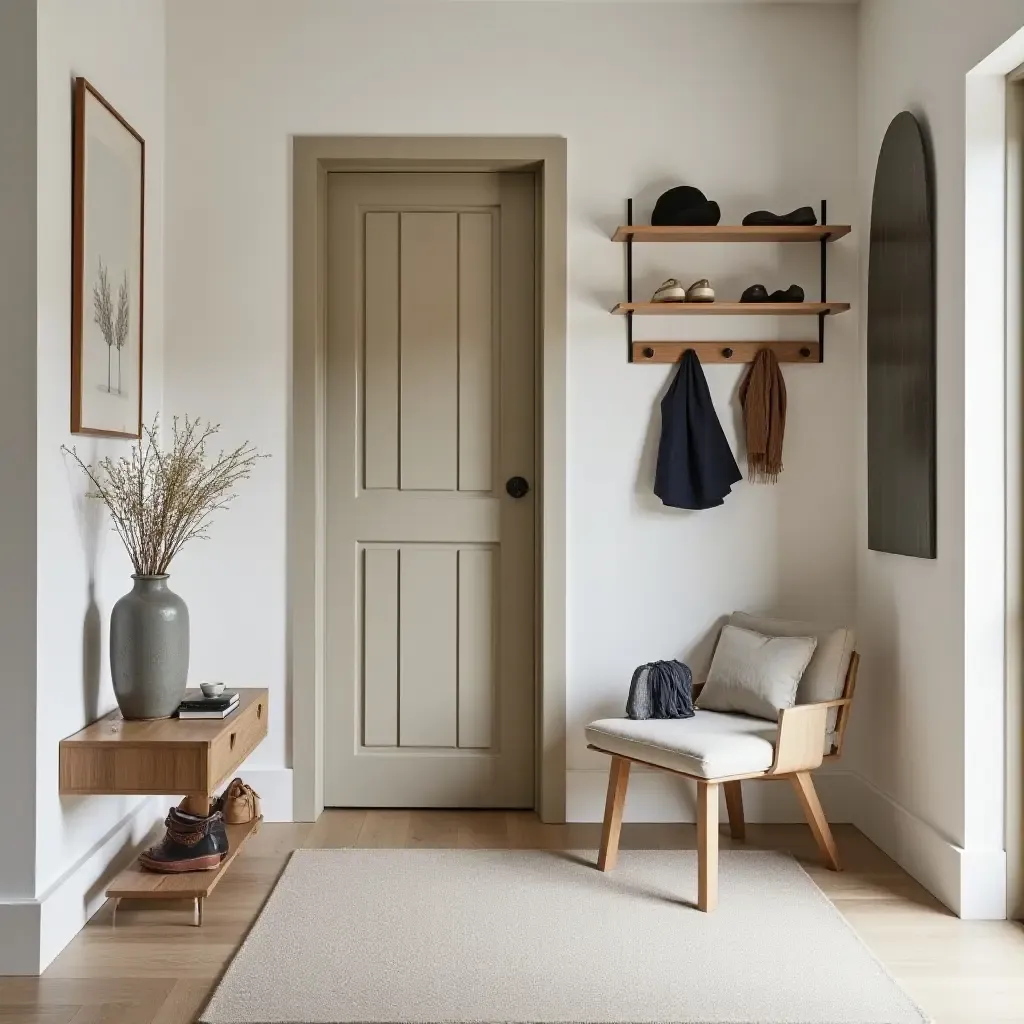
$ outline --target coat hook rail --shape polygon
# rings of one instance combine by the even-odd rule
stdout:
[[[672,364],[679,362],[687,349],[694,349],[702,364],[721,363],[751,363],[761,349],[770,348],[782,363],[813,363],[819,360],[819,346],[816,342],[796,341],[723,342],[718,341],[633,341],[632,346],[633,363]]]

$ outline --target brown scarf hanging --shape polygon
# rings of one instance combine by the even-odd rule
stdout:
[[[777,483],[779,474],[783,468],[782,456],[787,407],[787,399],[785,382],[775,353],[766,348],[759,351],[740,387],[739,395],[744,416],[747,450],[748,480],[754,483]]]

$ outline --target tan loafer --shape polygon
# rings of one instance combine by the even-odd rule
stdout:
[[[710,303],[715,301],[715,292],[708,279],[700,279],[692,284],[686,291],[685,296],[685,301],[698,303],[696,302]]]
[[[653,302],[682,302],[687,301],[686,290],[677,279],[667,279],[654,293],[651,300]]]

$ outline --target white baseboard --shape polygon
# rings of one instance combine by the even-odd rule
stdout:
[[[40,906],[36,899],[0,901],[0,975],[38,975],[41,971],[39,952]]]
[[[136,808],[42,895],[33,899],[0,900],[0,975],[39,975],[104,903],[106,886],[145,846],[155,826],[162,820],[173,797],[155,797],[140,800]],[[256,769],[244,769],[243,777],[260,793],[264,818],[268,821],[292,821],[292,769]]]
[[[243,764],[237,774],[259,794],[264,820],[268,822],[292,822],[293,816],[292,768],[250,768]]]
[[[832,823],[850,822],[962,919],[984,920],[1006,918],[1006,855],[1004,850],[963,850],[855,772],[826,769],[815,773],[815,783],[827,816]],[[693,822],[695,818],[695,793],[693,784],[667,773],[633,768],[627,793],[623,821],[656,823]],[[755,823],[796,823],[805,820],[789,786],[782,782],[744,786],[745,819]],[[597,822],[603,818],[607,776],[607,770],[568,770],[566,781],[566,820],[573,822]],[[726,820],[723,797],[720,815]]]
[[[666,772],[644,770],[635,767],[630,776],[623,821],[655,823],[695,822],[695,786]],[[744,807],[746,820],[755,823],[795,823],[805,820],[790,786],[784,780],[744,786]],[[606,770],[575,769],[566,772],[566,820],[572,822],[600,822],[603,817],[608,774]],[[832,822],[849,822],[851,818],[847,797],[849,772],[840,771],[822,771],[815,774],[815,783],[827,815]],[[724,795],[721,804],[721,818],[726,821]]]
[[[138,853],[149,837],[154,827],[166,814],[167,798],[154,797],[140,800],[136,808],[42,895],[33,899],[0,902],[0,975],[38,975],[43,971],[103,904],[107,885]]]
[[[960,918],[978,920],[1000,920],[1006,918],[1006,855],[1004,850],[965,850],[948,840],[929,824],[909,811],[860,775],[851,772],[849,797],[853,824]]]

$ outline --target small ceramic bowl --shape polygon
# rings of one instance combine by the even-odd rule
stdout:
[[[215,697],[220,696],[223,692],[226,685],[222,682],[201,682],[200,687],[205,697]]]

